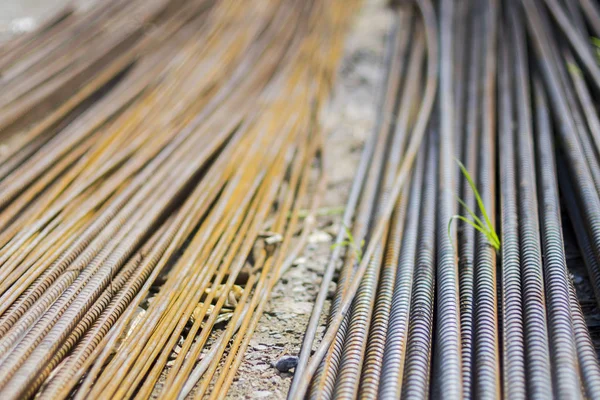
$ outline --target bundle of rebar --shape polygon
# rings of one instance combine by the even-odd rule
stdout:
[[[0,131],[2,143],[0,162],[0,398],[185,398],[223,398],[232,382],[275,283],[298,256],[312,225],[324,183],[322,137],[318,122],[320,110],[330,91],[348,24],[357,2],[343,0],[271,0],[250,2],[234,0],[112,0],[95,2],[91,8],[68,7],[49,19],[37,30],[0,45]]]
[[[580,281],[588,281],[600,306],[600,62],[597,56],[600,32],[600,6],[589,0],[460,0],[419,0],[395,3],[393,28],[390,32],[376,128],[365,145],[336,243],[347,244],[333,252],[308,326],[288,398],[332,399],[467,398],[548,399],[600,398],[600,368],[598,357],[567,262],[564,225],[571,224],[588,273]],[[316,333],[339,257],[343,257],[324,335],[318,339]]]

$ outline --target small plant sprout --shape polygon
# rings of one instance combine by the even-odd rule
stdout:
[[[463,200],[457,197],[459,203],[468,213],[471,219],[461,215],[453,215],[448,223],[448,234],[450,238],[451,223],[455,220],[459,220],[468,224],[486,236],[487,239],[491,246],[498,252],[501,244],[499,238],[492,225],[484,204],[471,176],[464,165],[458,160],[456,160],[464,177],[465,177],[475,196],[478,207],[484,219],[485,223],[473,212]]]
[[[595,46],[596,52],[596,56],[599,62],[600,62],[600,38],[592,36],[591,39],[592,44]]]
[[[351,232],[345,225],[344,228],[346,233],[347,239],[339,243],[336,243],[331,246],[331,249],[335,249],[337,247],[350,247],[353,251],[359,264],[362,262],[362,249],[364,245],[365,241],[363,239],[360,244],[358,246]]]
[[[578,66],[575,64],[570,62],[566,64],[570,73],[577,76],[582,76],[582,73]]]

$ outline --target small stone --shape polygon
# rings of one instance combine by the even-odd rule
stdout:
[[[293,265],[296,266],[300,265],[305,264],[307,260],[306,257],[299,257],[293,261]]]
[[[327,233],[323,231],[316,231],[310,235],[307,241],[311,244],[324,243],[331,242],[331,236]]]
[[[254,399],[255,398],[263,398],[271,396],[273,393],[269,391],[254,391],[252,395]]]
[[[271,231],[268,231],[264,232],[259,232],[258,236],[263,238],[264,242],[269,245],[271,245],[279,243],[283,241],[283,236],[279,233]]]
[[[275,367],[278,371],[283,372],[287,372],[291,369],[296,367],[298,363],[298,356],[285,355],[281,357],[280,357],[275,364]]]

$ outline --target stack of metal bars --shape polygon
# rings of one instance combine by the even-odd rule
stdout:
[[[600,398],[600,368],[595,348],[567,262],[564,217],[572,227],[588,273],[580,281],[588,281],[600,306],[600,121],[598,111],[600,88],[599,40],[589,36],[600,34],[600,7],[589,0],[438,1],[420,0],[397,4],[395,25],[389,35],[387,73],[378,107],[378,125],[365,147],[344,218],[357,244],[364,239],[365,246],[350,246],[344,255],[334,252],[323,281],[326,289],[334,274],[337,257],[345,257],[324,335],[310,358],[324,298],[317,297],[288,399],[497,398]],[[411,155],[402,143],[419,134],[416,111],[426,99],[430,78],[439,81],[434,112],[427,115],[426,133],[408,179],[402,179],[403,167]],[[434,65],[434,77],[424,76],[425,65]],[[338,244],[346,238],[341,229]]]
[[[222,398],[228,391],[274,285],[299,254],[315,219],[314,214],[324,189],[323,142],[317,116],[326,101],[342,50],[343,38],[358,2],[333,0],[258,0],[250,6],[237,0],[101,0],[88,10],[68,7],[37,30],[0,46],[0,131],[2,143],[0,165],[0,399],[34,398],[183,398],[187,396]]]

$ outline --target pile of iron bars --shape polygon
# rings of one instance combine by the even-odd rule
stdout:
[[[0,45],[0,194],[0,398],[144,398],[223,397],[231,384],[274,284],[298,255],[314,220],[313,214],[323,190],[322,139],[316,117],[328,94],[342,49],[343,37],[357,3],[345,0],[267,0],[253,1],[225,0],[111,0],[94,2],[91,8],[66,8],[44,23],[39,29]],[[304,219],[298,211],[311,210]],[[224,326],[215,336],[214,325]]]
[[[274,285],[302,250],[324,188],[323,141],[317,120],[326,101],[342,51],[343,37],[360,2],[337,0],[107,0],[86,9],[65,8],[34,31],[0,45],[0,398],[223,398],[232,382]],[[592,0],[439,0],[417,0],[395,5],[377,128],[365,146],[336,241],[352,243],[334,247],[307,331],[288,398],[315,398],[600,398],[600,364],[566,261],[563,219],[568,214],[598,304],[600,299],[600,73],[593,36],[600,36],[600,10]],[[341,256],[343,260],[325,334],[311,355],[327,291]]]
[[[566,261],[563,217],[572,224],[598,306],[600,301],[600,71],[596,47],[600,39],[600,6],[591,0],[460,0],[398,2],[395,23],[389,38],[386,81],[383,87],[377,128],[366,145],[343,219],[355,242],[346,251],[324,336],[312,347],[320,316],[341,250],[332,254],[305,338],[288,399],[372,399],[425,398],[462,399],[553,399],[600,398],[600,365]],[[342,228],[336,242],[348,241]]]

